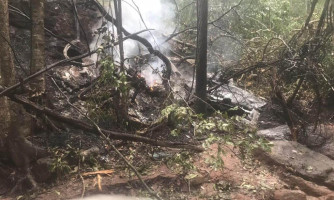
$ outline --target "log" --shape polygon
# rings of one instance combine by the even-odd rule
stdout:
[[[41,106],[32,102],[29,100],[19,95],[10,95],[9,98],[14,101],[24,106],[28,111],[31,110],[38,113],[47,115],[51,119],[64,123],[76,128],[97,134],[98,136],[99,133],[95,126],[74,118],[68,117],[63,116],[52,110],[44,106]],[[102,133],[108,136],[112,139],[119,140],[131,141],[136,142],[140,142],[156,146],[175,148],[193,150],[197,152],[203,152],[204,149],[195,145],[185,143],[181,143],[157,140],[152,139],[132,134],[118,132],[109,130],[101,129]]]

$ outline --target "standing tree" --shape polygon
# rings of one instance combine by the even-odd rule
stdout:
[[[32,21],[31,32],[31,63],[30,70],[31,74],[32,74],[38,71],[44,67],[45,67],[45,58],[44,54],[45,50],[45,45],[44,22],[44,0],[31,0],[31,17]],[[45,89],[45,81],[43,76],[39,76],[39,77],[35,79],[35,81],[31,84],[34,95],[38,96],[44,93]]]
[[[206,98],[207,88],[207,44],[208,22],[208,0],[197,0],[197,38],[196,61],[196,82],[195,93],[197,97],[195,104],[196,112],[199,113],[205,114],[207,110]]]
[[[25,137],[30,131],[30,127],[23,126],[27,122],[27,118],[22,107],[6,98],[7,97],[0,97],[0,152],[4,149],[3,153],[10,158],[15,165],[23,170],[24,177],[28,179],[33,187],[37,186],[34,180],[30,174],[29,166],[31,161],[40,157],[44,157],[47,152],[31,144]],[[0,85],[6,87],[13,85],[16,82],[15,77],[15,70],[12,52],[10,45],[9,25],[8,4],[8,0],[1,0],[0,3],[0,71]],[[16,186],[12,189],[15,190]]]
[[[119,54],[121,75],[121,79],[125,77],[124,58],[124,54],[122,26],[122,1],[120,0],[114,0],[114,4],[117,26],[116,25],[117,31],[117,38],[119,42]],[[123,125],[127,124],[128,118],[128,105],[127,101],[128,99],[128,95],[126,89],[123,87],[116,89],[118,90],[116,94],[116,106],[120,109],[115,113],[117,114],[118,122]]]
[[[1,0],[0,3],[0,61],[0,85],[6,87],[12,85],[14,82],[15,73],[14,70],[14,65],[9,44],[10,39],[9,36],[9,29],[8,18],[9,20],[8,11],[8,0]],[[9,135],[10,119],[11,117],[9,100],[5,97],[1,97],[0,100],[0,146],[1,144],[4,150],[4,139]]]

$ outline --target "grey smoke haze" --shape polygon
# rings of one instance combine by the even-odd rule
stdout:
[[[175,10],[174,5],[165,0],[124,0],[123,3],[123,26],[128,30],[133,33],[147,28],[150,29],[155,29],[152,31],[143,33],[141,36],[147,39],[155,48],[167,53],[168,44],[167,43],[162,46],[157,46],[163,42],[163,38],[161,37],[161,33],[168,34],[172,33],[174,29],[173,23],[175,15]],[[155,83],[161,83],[161,80],[158,74],[152,73],[152,68],[158,69],[160,71],[162,70],[161,66],[163,65],[162,61],[158,59],[154,59],[148,63],[152,66],[148,66],[141,71],[142,76],[144,76],[148,85],[152,86]],[[130,40],[124,41],[124,49],[125,57],[132,57],[137,55],[149,53],[137,42]]]
[[[170,34],[174,29],[175,5],[166,0],[122,0],[122,13],[123,27],[131,33],[134,33],[146,29],[155,29],[153,31],[141,33],[140,36],[145,38],[157,49],[164,53],[168,53],[168,45],[166,42],[163,46],[159,45],[163,42],[162,34]],[[158,59],[151,59],[149,66],[144,67],[140,74],[145,77],[148,85],[152,86],[156,82],[161,82],[159,74],[152,74],[152,67],[161,71],[162,69],[163,62]],[[135,56],[147,54],[146,48],[138,42],[129,39],[124,42],[124,52],[125,58],[131,58]],[[113,10],[113,1],[105,0],[100,0],[100,4],[104,5],[106,10],[110,10],[109,5],[111,5]],[[119,61],[118,54],[118,46],[115,49],[115,61]],[[115,31],[116,33],[116,27],[109,26],[110,32]],[[96,41],[92,41],[91,47],[96,47]],[[94,28],[97,28],[101,25],[98,25]],[[116,12],[112,11],[113,15]]]
[[[160,48],[155,45],[162,43],[161,33],[168,34],[172,32],[174,28],[173,23],[175,15],[175,10],[174,5],[165,0],[164,1],[158,0],[124,0],[122,5],[123,7],[123,26],[128,30],[133,33],[147,28],[150,29],[154,29],[154,31],[146,32],[140,35],[150,41],[155,48]],[[129,40],[124,42],[125,44],[125,56],[131,56],[136,55],[140,52],[138,52],[137,42]],[[143,20],[142,21],[139,12],[141,15]]]

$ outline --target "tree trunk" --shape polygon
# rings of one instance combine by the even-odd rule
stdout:
[[[5,87],[13,84],[14,82],[12,78],[15,76],[14,69],[14,65],[9,44],[10,39],[9,36],[9,26],[8,21],[9,23],[8,8],[8,0],[1,0],[0,3],[0,61],[0,84]],[[5,143],[4,140],[9,134],[10,117],[10,111],[9,100],[5,97],[1,97],[0,100],[0,145],[1,149],[5,149],[4,146]]]
[[[117,0],[117,11],[114,13],[116,13],[117,27],[117,32],[119,44],[120,58],[120,64],[121,68],[124,68],[124,50],[123,43],[122,26],[122,2],[121,0]],[[125,70],[123,69],[122,69],[123,71]]]
[[[206,98],[207,88],[207,43],[208,21],[208,0],[197,0],[197,38],[196,61],[196,84],[195,93],[197,97],[195,103],[195,108],[197,113],[205,114],[207,110]]]
[[[124,61],[124,49],[123,45],[122,24],[122,1],[120,0],[114,0],[115,13],[116,17],[117,25],[117,36],[119,43],[119,55],[121,72],[125,74]],[[119,100],[116,100],[116,105],[119,109],[120,110],[116,110],[117,117],[118,122],[123,125],[126,125],[128,121],[128,91],[122,91],[119,89],[116,94],[116,98]]]
[[[45,67],[45,45],[44,22],[44,0],[31,0],[31,17],[32,21],[31,32],[31,63],[30,70],[31,74],[32,74],[40,70]],[[45,93],[45,80],[44,76],[39,76],[41,77],[36,78],[34,82],[32,82],[31,87],[33,94],[33,96],[39,96]]]
[[[22,107],[6,98],[5,96],[0,99],[0,146],[4,147],[6,155],[11,158],[15,165],[26,170],[27,170],[31,160],[41,157],[46,155],[46,151],[41,150],[30,143],[24,136],[30,132],[30,126],[26,127],[28,119]],[[0,0],[0,48],[0,84],[6,87],[14,85],[16,81],[15,76],[15,71],[12,51],[10,47],[9,22],[8,9],[8,0]]]

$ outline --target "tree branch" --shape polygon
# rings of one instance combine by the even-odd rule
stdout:
[[[159,51],[154,49],[151,43],[147,40],[137,35],[133,35],[127,31],[123,26],[122,28],[122,32],[123,32],[125,36],[129,36],[130,39],[135,40],[139,42],[145,46],[150,53],[156,56],[164,62],[166,66],[166,73],[164,78],[165,78],[169,80],[172,72],[172,68],[171,61],[163,54]],[[117,25],[118,25],[116,21],[104,8],[97,0],[91,0],[94,4],[99,10],[104,18],[108,21],[112,23],[117,27]]]
[[[79,59],[81,59],[96,53],[100,50],[98,49],[93,51],[92,51],[78,56],[62,60],[59,61],[47,66],[41,70],[33,74],[19,82],[9,87],[5,88],[4,88],[0,86],[0,97],[5,96],[9,95],[8,94],[22,85],[50,70],[56,67],[73,61]],[[123,41],[130,38],[131,36],[139,34],[148,30],[143,30],[136,33],[135,33],[123,38]],[[109,45],[104,48],[109,48],[113,46],[118,45],[119,42],[118,41],[110,45]]]
[[[18,95],[9,95],[10,99],[18,103],[23,105],[27,110],[32,110],[39,113],[47,115],[50,118],[69,125],[73,127],[97,134],[98,133],[96,127],[83,121],[74,118],[68,117],[63,116],[52,110],[46,107],[38,105],[23,97]],[[179,148],[184,149],[193,150],[197,152],[203,152],[204,148],[193,145],[184,143],[171,142],[167,142],[159,140],[156,140],[132,134],[123,133],[102,129],[100,129],[102,133],[106,135],[112,139],[129,141],[146,143],[155,146],[175,148]]]

